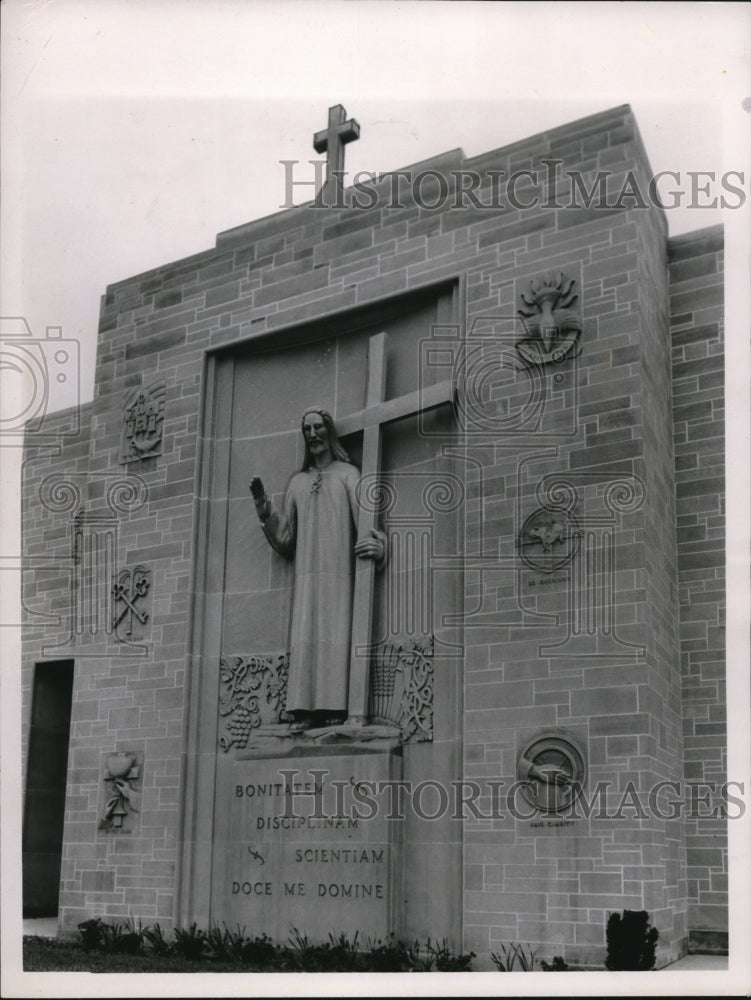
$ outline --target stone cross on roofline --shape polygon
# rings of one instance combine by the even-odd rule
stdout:
[[[360,134],[360,126],[355,119],[346,120],[346,112],[342,104],[329,107],[327,128],[314,134],[313,143],[315,151],[319,153],[326,152],[327,160],[326,179],[315,199],[315,205],[330,207],[341,207],[341,194],[343,190],[344,162],[344,145],[358,139]]]
[[[381,429],[383,425],[454,402],[454,385],[449,380],[388,400],[384,400],[386,375],[386,332],[381,332],[370,337],[369,344],[366,404],[364,410],[336,419],[337,432],[341,437],[361,430],[363,434],[361,476],[364,481],[379,474],[381,462]],[[358,559],[354,586],[347,725],[362,726],[367,722],[370,659],[375,573],[373,559]],[[376,525],[376,505],[361,501],[357,529],[358,540],[370,537],[370,532]]]

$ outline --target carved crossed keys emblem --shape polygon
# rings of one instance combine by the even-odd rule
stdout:
[[[145,597],[150,587],[150,581],[151,571],[140,564],[132,569],[123,569],[118,575],[113,585],[113,596],[115,604],[115,614],[112,625],[113,630],[117,632],[120,625],[125,620],[126,626],[125,635],[129,637],[133,634],[134,617],[142,626],[147,622],[149,615],[145,608],[137,606],[137,602]]]

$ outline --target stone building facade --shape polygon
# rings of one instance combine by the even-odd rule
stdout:
[[[370,191],[369,207],[295,207],[218,235],[215,248],[111,285],[102,299],[94,401],[52,418],[59,445],[38,442],[29,425],[23,475],[24,608],[25,896],[29,914],[57,912],[61,934],[94,916],[176,925],[226,920],[230,879],[220,858],[244,738],[239,715],[219,713],[227,694],[219,660],[284,652],[291,576],[261,538],[246,485],[254,469],[265,471],[276,494],[296,464],[301,409],[317,401],[342,418],[363,407],[370,336],[388,333],[386,401],[453,381],[453,404],[384,427],[382,476],[399,482],[405,510],[380,511],[394,548],[375,614],[379,643],[431,640],[434,691],[430,740],[405,740],[398,751],[403,778],[463,790],[462,819],[432,804],[404,822],[393,928],[476,951],[481,969],[504,941],[523,941],[582,966],[602,965],[609,912],[646,909],[660,933],[658,965],[691,949],[727,948],[727,851],[721,787],[726,778],[724,627],[722,229],[668,238],[664,212],[644,197],[652,176],[632,113],[623,106],[471,159],[456,150],[409,168],[420,187],[386,178]],[[530,769],[562,762],[583,785],[585,812],[567,816],[555,782],[509,804],[506,791]],[[428,595],[429,609],[394,627],[389,593]],[[709,788],[715,816],[699,816],[690,799]],[[424,556],[410,567],[396,556],[416,538]],[[451,495],[417,510],[430,481]]]

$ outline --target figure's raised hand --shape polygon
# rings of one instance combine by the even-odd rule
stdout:
[[[259,477],[255,476],[251,479],[250,486],[250,491],[256,507],[259,518],[263,521],[268,518],[270,511],[270,505],[262,481]]]

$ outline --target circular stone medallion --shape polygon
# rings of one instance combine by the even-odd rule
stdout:
[[[543,573],[551,573],[567,564],[573,557],[579,547],[580,531],[573,514],[562,510],[548,510],[540,508],[531,514],[525,521],[519,536],[519,550],[522,561],[531,569]]]
[[[522,797],[531,805],[542,813],[558,813],[568,808],[580,794],[586,778],[586,767],[583,753],[572,740],[558,735],[548,735],[536,739],[528,744],[521,753],[517,766],[518,779],[524,783],[521,788]]]

